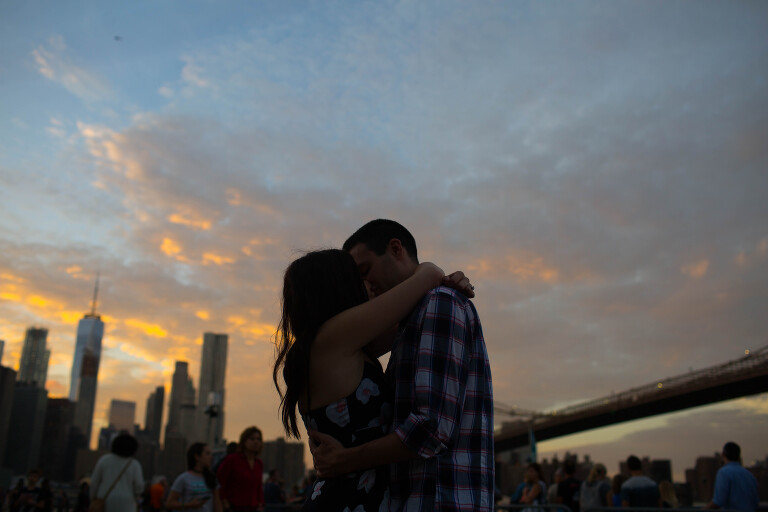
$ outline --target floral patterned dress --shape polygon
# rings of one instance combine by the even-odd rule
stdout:
[[[379,364],[366,361],[362,378],[355,392],[332,404],[312,410],[302,417],[306,427],[332,436],[346,447],[356,446],[386,435],[389,431],[391,422],[393,393]],[[303,507],[304,511],[343,512],[387,512],[389,508],[389,471],[387,465],[328,479],[317,480]]]

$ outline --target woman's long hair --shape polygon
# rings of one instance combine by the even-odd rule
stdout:
[[[353,259],[347,252],[335,249],[327,249],[308,253],[290,264],[285,272],[282,302],[282,313],[276,336],[276,359],[273,371],[273,380],[281,399],[280,409],[284,429],[289,436],[300,438],[296,417],[296,408],[301,395],[308,387],[310,349],[319,329],[329,319],[345,310],[363,303],[368,299],[366,288]],[[286,388],[284,394],[277,379],[281,369]]]
[[[198,442],[191,444],[187,451],[187,470],[194,470],[197,464],[197,457],[201,457],[207,443]],[[205,468],[202,468],[201,472],[207,487],[211,490],[216,489],[216,484],[215,477],[209,466]]]
[[[237,446],[237,451],[244,453],[245,451],[245,443],[248,438],[255,433],[258,433],[260,439],[263,444],[263,436],[261,431],[258,427],[254,426],[250,426],[242,431]],[[257,455],[260,454],[261,449],[257,453]]]
[[[533,462],[528,464],[527,468],[533,469],[536,473],[537,474],[536,479],[533,483],[538,483],[539,481],[543,481],[543,471],[541,465],[537,463]]]
[[[587,482],[591,483],[596,481],[605,479],[607,472],[606,468],[602,463],[597,463],[592,467],[588,476]]]

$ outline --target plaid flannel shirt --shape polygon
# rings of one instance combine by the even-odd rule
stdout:
[[[493,403],[491,374],[481,326],[474,306],[466,297],[449,288],[441,286],[430,291],[403,325],[394,344],[387,370],[395,390],[393,423],[396,433],[405,445],[418,454],[420,458],[391,465],[391,511],[455,510],[460,511],[492,511],[494,503]]]

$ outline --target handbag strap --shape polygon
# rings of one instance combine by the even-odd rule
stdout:
[[[130,457],[127,463],[123,468],[111,485],[108,490],[107,492],[102,499],[106,500],[108,496],[111,492],[116,484],[120,479],[131,463],[132,463],[133,459],[131,458]]]

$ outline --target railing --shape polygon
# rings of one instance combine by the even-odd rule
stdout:
[[[538,510],[554,512],[572,512],[571,508],[562,504],[507,504],[503,505],[495,505],[495,511],[518,510],[526,510],[536,511]]]
[[[568,506],[561,504],[509,504],[505,505],[496,505],[495,511],[520,510],[563,512],[573,512]],[[579,512],[658,512],[661,508],[641,507],[588,507]],[[679,507],[677,508],[665,508],[664,511],[689,512],[701,512],[704,508],[688,507]],[[739,512],[735,510],[723,509],[718,509],[718,512]],[[765,511],[766,507],[760,506],[757,511]]]
[[[648,512],[656,512],[660,510],[659,506],[655,508],[651,507],[590,507],[580,512],[608,512],[619,511]],[[664,508],[663,510],[667,511],[690,512],[700,512],[705,509],[702,507],[679,507],[675,508]],[[716,509],[720,512],[740,512],[732,509]]]

